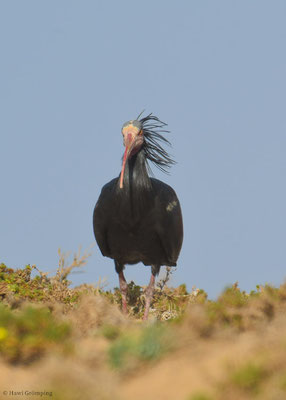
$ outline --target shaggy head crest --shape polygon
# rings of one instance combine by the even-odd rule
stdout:
[[[145,117],[138,120],[144,111],[139,114],[136,120],[139,121],[142,126],[144,140],[142,148],[145,153],[146,158],[148,167],[150,172],[152,173],[151,169],[148,163],[150,161],[158,168],[165,173],[169,173],[169,168],[176,163],[171,157],[168,153],[160,144],[166,144],[171,147],[170,143],[163,135],[170,132],[164,128],[168,125],[163,122],[157,117],[151,113]]]

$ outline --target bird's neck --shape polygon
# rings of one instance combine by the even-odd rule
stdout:
[[[151,207],[153,203],[152,190],[152,184],[147,171],[146,160],[143,150],[141,150],[129,159],[125,169],[122,189],[119,188],[119,179],[118,182],[118,190],[120,191],[124,206],[128,209],[124,212],[130,213],[130,221],[140,220],[146,211],[146,208]]]
[[[152,184],[147,171],[146,160],[144,152],[141,150],[130,158],[126,164],[123,181],[123,188],[120,188],[120,178],[119,176],[116,188],[119,209],[119,213],[125,216],[125,224],[127,223],[136,224],[136,221],[140,221],[148,208],[153,208],[154,196],[152,196]]]
[[[147,171],[146,160],[143,150],[141,150],[129,159],[125,169],[123,183],[123,188],[125,187],[127,191],[131,191],[134,193],[138,191],[142,193],[151,189],[151,182]]]
[[[117,183],[116,192],[130,205],[135,208],[144,202],[149,197],[152,190],[152,184],[149,176],[147,170],[146,160],[145,155],[143,149],[131,157],[126,164],[123,180],[123,188],[120,188],[120,176]]]

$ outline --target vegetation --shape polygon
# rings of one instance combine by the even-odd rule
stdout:
[[[37,359],[49,351],[68,350],[66,339],[67,340],[70,334],[71,328],[67,323],[57,322],[54,318],[49,309],[44,307],[38,308],[27,306],[18,312],[14,312],[10,309],[0,304],[0,353],[4,360],[13,363],[27,363]]]
[[[99,286],[83,285],[72,289],[68,280],[69,272],[85,264],[88,255],[77,254],[70,265],[66,265],[65,256],[59,251],[60,260],[58,269],[53,276],[42,272],[35,266],[28,265],[20,269],[9,268],[5,264],[0,264],[0,399],[8,398],[2,392],[11,390],[28,391],[21,398],[41,399],[51,396],[58,400],[91,399],[120,400],[139,399],[163,399],[202,400],[249,399],[276,400],[286,398],[286,284],[276,288],[269,285],[258,285],[250,294],[239,289],[237,282],[225,289],[216,301],[210,300],[203,290],[194,288],[189,292],[184,284],[176,288],[167,287],[171,269],[158,283],[148,323],[142,321],[145,300],[143,288],[130,282],[128,286],[128,300],[129,316],[124,316],[120,311],[121,295],[119,290],[107,291]],[[30,395],[31,386],[35,393]]]

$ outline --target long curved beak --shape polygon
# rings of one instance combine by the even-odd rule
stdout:
[[[120,178],[120,189],[124,188],[123,187],[123,182],[125,169],[126,163],[133,149],[136,142],[136,134],[135,136],[130,133],[128,133],[126,143],[125,152],[124,152],[122,168]]]
[[[122,168],[120,178],[120,189],[124,188],[123,187],[123,182],[124,174],[126,163],[127,160],[130,154],[130,147],[126,146],[124,154]]]

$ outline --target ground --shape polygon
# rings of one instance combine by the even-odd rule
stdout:
[[[144,289],[131,282],[129,286],[129,315],[123,315],[120,310],[121,298],[119,290],[107,291],[99,286],[84,285],[71,289],[67,278],[72,269],[84,264],[85,258],[78,255],[70,266],[66,267],[62,256],[56,276],[50,277],[34,266],[26,266],[21,269],[8,268],[5,264],[0,264],[0,399],[18,399],[95,400],[147,400],[236,400],[245,399],[278,400],[286,399],[286,285],[282,283],[279,288],[258,285],[251,293],[246,293],[240,289],[237,283],[226,289],[216,301],[211,301],[203,290],[194,288],[189,293],[184,285],[174,288],[168,287],[168,274],[159,282],[148,322],[142,321],[144,305]]]

